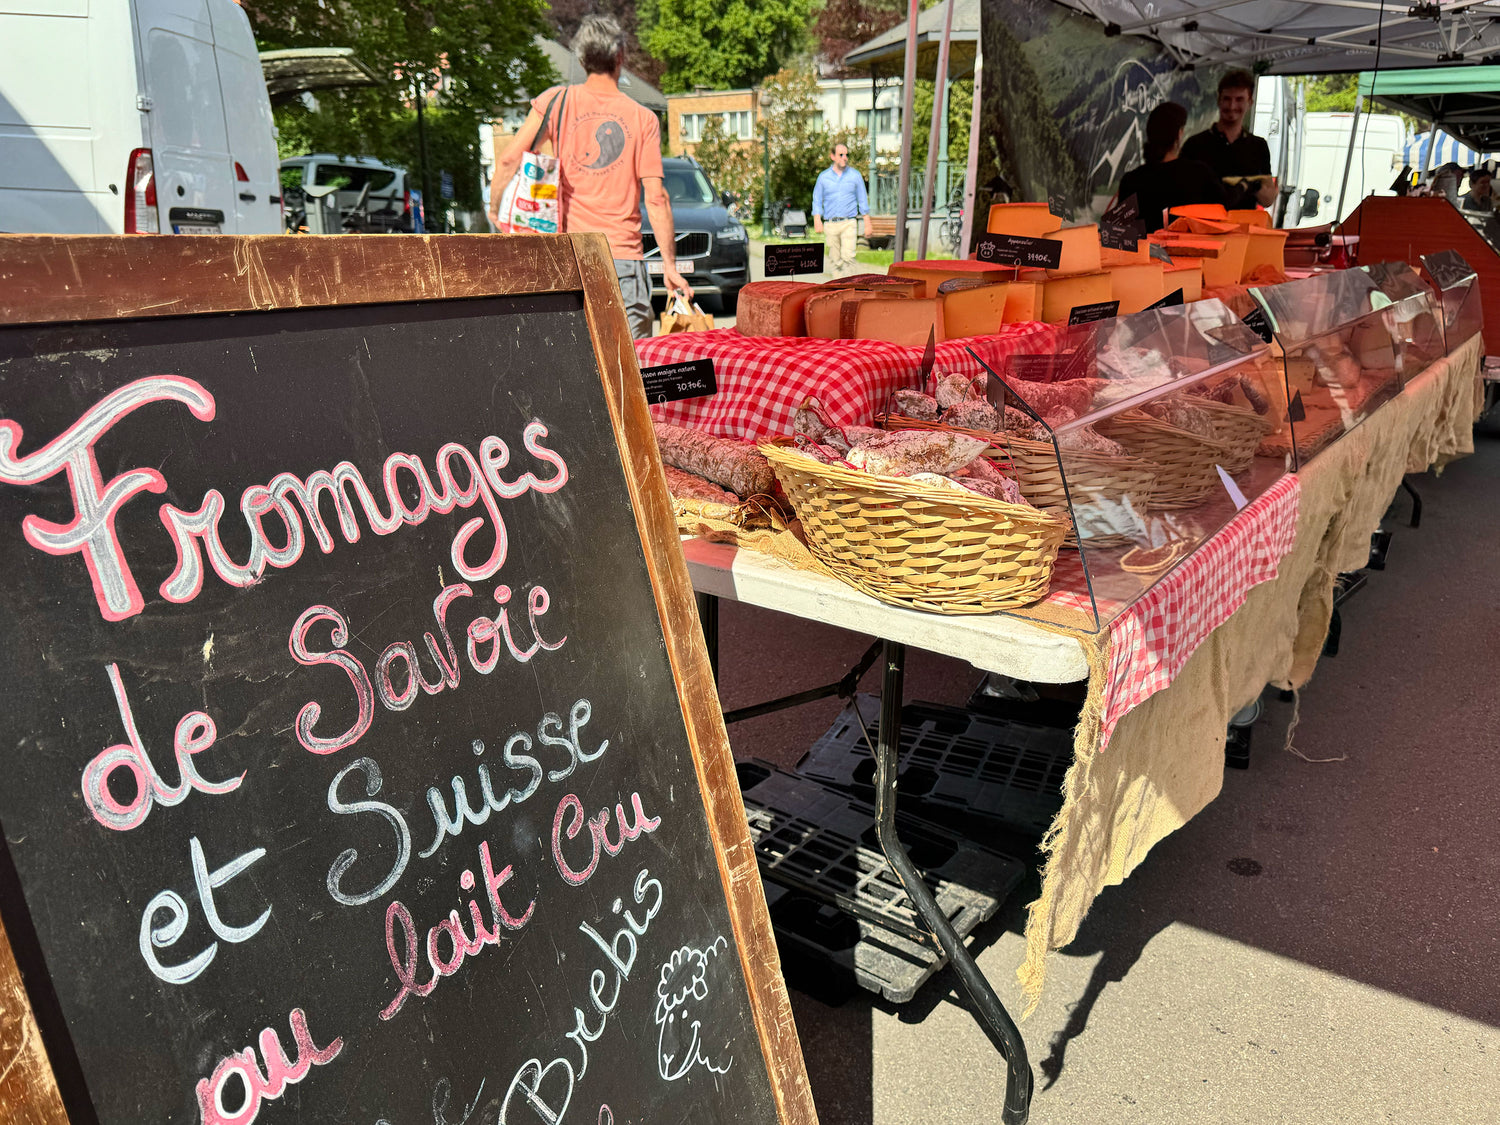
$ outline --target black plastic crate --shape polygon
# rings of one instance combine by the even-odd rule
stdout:
[[[752,836],[779,940],[789,941],[800,951],[846,968],[862,986],[899,1003],[907,1000],[947,960],[920,922],[912,902],[878,846],[874,807],[820,784],[786,773],[767,763],[753,760],[736,763]],[[898,812],[898,834],[956,932],[963,938],[996,911],[1025,875],[1022,862],[967,841],[942,828]]]
[[[916,702],[903,704],[898,770],[900,801],[909,811],[932,818],[954,812],[970,814],[1038,838],[1045,833],[1062,804],[1062,783],[1073,756],[1072,731],[978,714],[959,708]],[[880,697],[863,693],[843,711],[797,766],[797,774],[838,788],[864,800],[873,800],[874,761],[853,708],[857,706],[872,740],[878,736]]]

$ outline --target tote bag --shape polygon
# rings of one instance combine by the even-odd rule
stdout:
[[[495,227],[502,233],[558,233],[561,221],[559,190],[559,157],[528,150],[523,152],[519,169],[504,189],[498,211]],[[536,138],[532,142],[534,148],[539,148],[541,141],[547,134],[553,108],[563,99],[557,115],[560,124],[566,101],[566,89],[554,95],[549,102]],[[555,138],[552,145],[555,152],[560,146]]]

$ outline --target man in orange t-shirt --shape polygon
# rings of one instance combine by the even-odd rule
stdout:
[[[619,90],[618,84],[625,53],[625,37],[615,19],[592,15],[584,20],[573,42],[574,53],[588,74],[584,84],[549,88],[532,101],[530,113],[503,156],[498,157],[491,188],[490,219],[495,222],[503,188],[515,175],[523,152],[534,149],[544,115],[551,106],[547,130],[559,159],[560,202],[563,232],[598,231],[607,236],[634,338],[650,337],[652,328],[651,281],[644,257],[639,206],[642,188],[662,261],[664,282],[669,291],[691,298],[691,289],[675,266],[675,237],[670,201],[663,185],[659,125],[654,115]]]

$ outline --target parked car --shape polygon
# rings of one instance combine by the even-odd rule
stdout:
[[[234,0],[112,0],[106,3],[7,3],[0,29],[0,231],[27,233],[274,233],[282,229],[274,122],[255,43],[246,15]]]
[[[367,157],[345,157],[320,152],[287,159],[281,162],[281,182],[289,213],[303,210],[303,188],[313,186],[334,187],[338,210],[345,230],[368,233],[409,233],[414,229],[405,169]]]
[[[697,295],[708,295],[718,307],[709,311],[733,312],[739,291],[749,281],[749,252],[745,227],[727,211],[734,197],[717,191],[700,165],[691,157],[663,158],[664,184],[672,206],[677,267]],[[640,206],[646,261],[652,274],[654,295],[665,295],[666,289],[661,283],[662,261],[643,198]]]

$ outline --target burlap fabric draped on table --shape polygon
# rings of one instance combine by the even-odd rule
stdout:
[[[1244,604],[1203,642],[1171,684],[1122,718],[1104,750],[1099,749],[1099,708],[1109,640],[1080,634],[1092,670],[1088,705],[1075,734],[1075,760],[1064,781],[1064,804],[1048,834],[1041,895],[1030,907],[1026,929],[1027,957],[1017,974],[1033,1010],[1043,988],[1047,954],[1070,943],[1096,896],[1106,887],[1122,882],[1157,842],[1183,825],[1219,793],[1223,777],[1225,736],[1229,717],[1269,685],[1298,689],[1311,678],[1330,624],[1335,577],[1366,564],[1371,536],[1405,474],[1437,467],[1473,451],[1472,426],[1483,400],[1478,375],[1483,343],[1478,335],[1414,379],[1401,394],[1321,454],[1301,472],[1297,539],[1273,579],[1250,590]]]

